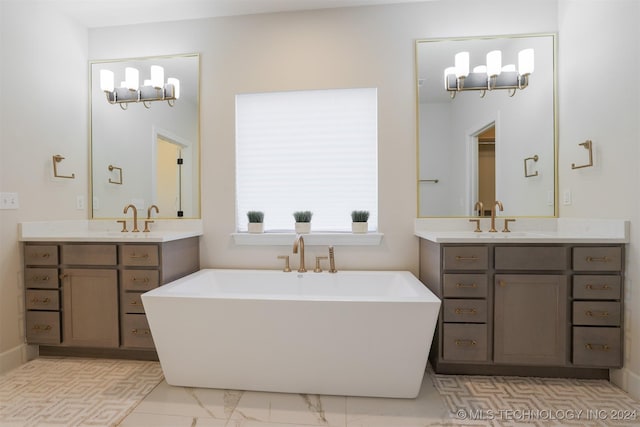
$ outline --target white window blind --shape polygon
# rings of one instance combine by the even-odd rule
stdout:
[[[247,94],[236,95],[236,173],[237,227],[239,231],[247,231],[247,211],[256,210],[265,212],[264,226],[267,231],[294,230],[294,220],[293,211],[312,211],[312,231],[351,231],[351,210],[366,210],[370,211],[369,230],[377,230],[377,90],[373,88],[324,90]]]

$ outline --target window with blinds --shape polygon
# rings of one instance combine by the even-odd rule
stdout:
[[[293,211],[312,211],[312,231],[351,231],[351,210],[370,210],[369,229],[377,231],[377,90],[373,88],[344,89],[242,94],[236,96],[236,210],[238,231],[247,231],[247,211],[256,210],[265,212],[264,225],[265,231],[289,231],[294,229]]]

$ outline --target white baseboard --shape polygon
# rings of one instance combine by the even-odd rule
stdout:
[[[637,400],[640,400],[640,375],[626,368],[610,370],[610,376],[611,382],[622,389],[628,393]]]
[[[22,344],[0,354],[0,374],[2,374],[16,368],[30,360],[34,359],[38,357],[38,346],[25,344]]]

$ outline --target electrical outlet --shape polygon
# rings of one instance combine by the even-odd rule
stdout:
[[[85,201],[84,196],[80,195],[79,194],[76,198],[76,209],[79,210],[84,210],[85,208]]]
[[[0,209],[5,210],[18,209],[19,207],[18,193],[8,193],[2,192],[4,193],[0,193]]]
[[[566,205],[571,205],[572,201],[572,199],[571,190],[565,190],[563,194],[563,204]]]

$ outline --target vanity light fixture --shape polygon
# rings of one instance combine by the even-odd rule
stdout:
[[[113,71],[104,69],[100,70],[100,89],[105,92],[107,99],[110,104],[119,104],[122,109],[127,110],[129,102],[142,102],[146,108],[150,108],[152,101],[166,101],[172,108],[180,95],[180,83],[178,79],[174,78],[168,78],[166,83],[164,83],[164,70],[162,66],[153,65],[150,69],[150,79],[144,81],[142,86],[139,86],[139,72],[136,68],[130,67],[125,67],[125,80],[121,82],[120,87],[115,88]]]
[[[473,71],[469,72],[469,52],[458,52],[454,58],[454,66],[446,68],[444,72],[444,85],[453,100],[457,92],[475,90],[480,91],[480,96],[484,97],[487,91],[502,89],[508,90],[511,97],[515,95],[517,89],[524,90],[528,86],[530,74],[534,71],[534,50],[530,48],[518,52],[518,70],[513,63],[502,67],[502,53],[497,49],[486,54],[486,65],[474,66]]]

